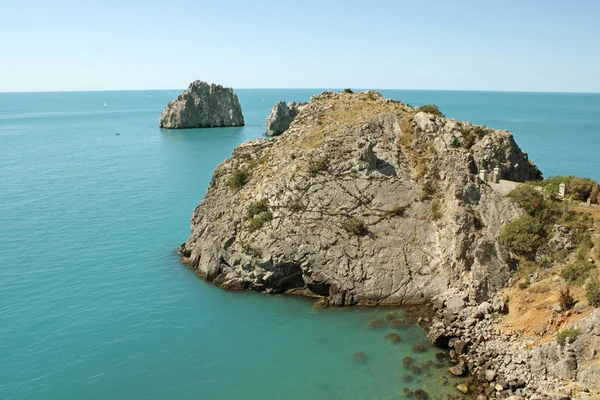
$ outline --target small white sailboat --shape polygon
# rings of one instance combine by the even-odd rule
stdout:
[[[104,101],[104,106],[106,109],[107,105]]]

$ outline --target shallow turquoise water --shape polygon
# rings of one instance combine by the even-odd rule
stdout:
[[[439,372],[419,376],[408,385],[398,378],[406,372],[400,360],[408,354],[423,362],[434,359],[435,349],[414,355],[410,345],[424,342],[424,333],[414,326],[399,331],[405,342],[391,346],[383,337],[390,329],[368,329],[368,321],[386,314],[386,310],[315,310],[309,301],[288,297],[224,292],[202,281],[178,263],[174,250],[188,235],[190,213],[202,197],[215,166],[230,155],[236,144],[262,135],[266,114],[276,100],[305,100],[321,90],[239,90],[247,127],[167,132],[156,127],[161,109],[178,91],[105,92],[0,94],[0,360],[0,398],[5,399],[231,399],[244,398],[396,399],[404,386],[425,388],[429,392],[440,391]],[[435,103],[449,116],[509,129],[547,175],[566,172],[600,178],[597,154],[599,147],[600,95],[572,95],[457,92],[383,91],[385,95],[414,104]],[[370,357],[364,365],[353,362],[352,355],[361,350]]]

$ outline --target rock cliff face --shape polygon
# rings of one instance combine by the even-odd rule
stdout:
[[[335,305],[421,303],[452,289],[467,293],[474,298],[485,298],[505,284],[510,275],[506,252],[498,242],[501,226],[521,213],[517,207],[477,178],[477,168],[499,167],[502,175],[521,181],[537,179],[541,174],[517,146],[508,132],[478,127],[477,135],[472,135],[473,126],[416,111],[400,102],[382,98],[378,92],[350,93],[325,92],[312,97],[285,133],[270,140],[260,139],[244,143],[234,150],[233,156],[216,168],[204,199],[194,211],[190,237],[181,247],[182,260],[204,278],[226,289],[249,289],[269,292],[302,294],[321,298],[322,303]]]
[[[160,127],[169,129],[238,126],[244,126],[244,120],[237,96],[231,88],[226,88],[220,85],[210,84],[200,81],[195,81],[182,93],[174,100],[170,101],[160,115],[159,122]]]
[[[272,109],[266,120],[266,130],[265,135],[270,136],[276,136],[281,134],[288,129],[291,123],[294,119],[306,105],[306,103],[288,102],[287,104],[280,100]]]

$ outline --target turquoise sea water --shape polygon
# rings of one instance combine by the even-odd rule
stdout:
[[[270,107],[279,99],[303,101],[321,90],[238,90],[247,126],[240,128],[170,131],[158,129],[158,114],[177,91],[34,93],[0,94],[0,361],[0,399],[307,399],[396,399],[405,387],[421,387],[431,393],[441,393],[440,374],[434,367],[407,383],[400,378],[408,373],[401,359],[410,354],[420,365],[435,358],[435,349],[415,354],[410,346],[425,342],[424,333],[414,325],[397,331],[405,341],[393,345],[383,338],[392,328],[370,329],[368,321],[385,316],[390,310],[315,310],[307,299],[222,291],[204,282],[178,263],[174,250],[188,236],[191,212],[203,195],[215,166],[230,155],[236,144],[261,136]],[[572,173],[600,179],[600,164],[597,157],[600,146],[600,95],[409,91],[381,91],[386,95],[412,104],[435,103],[451,117],[511,130],[519,143],[547,175]],[[368,361],[357,364],[352,355],[361,351],[368,355]]]

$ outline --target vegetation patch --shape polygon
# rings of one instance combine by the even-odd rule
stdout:
[[[254,232],[260,229],[264,226],[264,224],[271,221],[272,219],[272,214],[270,211],[266,211],[254,216],[248,220],[248,229],[250,232]]]
[[[518,204],[527,211],[530,215],[534,215],[538,212],[542,210],[542,208],[546,206],[544,202],[544,196],[536,188],[533,184],[526,183],[518,186],[506,196],[510,198]]]
[[[325,157],[319,157],[321,158],[314,159],[309,162],[309,166],[308,169],[309,173],[311,176],[315,176],[319,173],[322,172],[327,171],[329,164],[329,160]]]
[[[582,285],[590,275],[590,271],[594,268],[593,264],[587,261],[577,260],[578,261],[569,264],[561,271],[561,275],[567,282],[579,285]]]
[[[557,337],[557,341],[559,345],[564,346],[568,338],[576,339],[579,334],[580,334],[580,330],[578,329],[566,329],[559,332],[558,331]]]
[[[230,188],[234,190],[239,190],[247,184],[251,177],[251,173],[246,169],[237,168],[233,170],[233,171],[230,177],[228,178],[227,183]]]
[[[599,195],[600,189],[598,182],[589,178],[582,178],[569,175],[571,176],[556,176],[550,177],[539,183],[545,195],[553,199],[558,199],[560,185],[564,183],[566,191],[568,197],[578,201],[586,201],[589,199],[591,203],[598,204],[600,201]]]
[[[436,115],[437,116],[444,117],[444,114],[440,111],[438,106],[433,104],[426,104],[418,108],[418,112],[424,112],[430,114]]]
[[[569,287],[564,288],[566,289],[560,291],[559,296],[559,306],[560,304],[562,310],[565,311],[570,310],[574,306],[576,302],[572,295],[571,295]]]
[[[422,186],[422,191],[419,200],[422,201],[429,199],[436,193],[436,189],[434,185],[430,182],[425,182]]]
[[[345,93],[350,93],[350,94],[354,92],[349,88],[347,88],[342,91]]]
[[[600,282],[594,277],[587,282],[586,289],[586,295],[589,305],[596,307],[600,307]]]
[[[355,217],[351,217],[346,220],[342,225],[344,229],[350,233],[360,236],[367,233],[367,226],[362,218]]]
[[[402,217],[406,214],[405,213],[409,206],[407,205],[395,205],[391,210],[387,212],[389,216],[393,216]]]
[[[266,199],[262,199],[262,200],[250,203],[248,207],[247,208],[247,214],[248,218],[251,218],[262,213],[267,212],[269,211],[268,200]]]
[[[260,257],[262,256],[262,252],[260,248],[255,247],[249,242],[245,241],[241,241],[240,244],[242,246],[242,250],[247,254],[251,255],[253,257]]]
[[[523,256],[529,259],[533,259],[538,248],[547,242],[547,234],[543,223],[539,218],[526,214],[512,221],[504,227],[500,235],[500,242],[516,254]]]
[[[520,288],[518,289],[524,290],[528,288],[531,284],[530,278],[528,277],[526,277],[523,281],[519,282],[518,287]]]
[[[439,220],[442,216],[441,206],[439,201],[437,199],[432,202],[431,207],[432,216],[433,220]]]
[[[288,202],[287,206],[290,211],[294,212],[298,212],[302,211],[306,208],[299,197],[296,198],[292,199]]]

